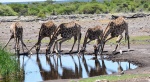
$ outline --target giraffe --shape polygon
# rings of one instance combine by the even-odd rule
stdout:
[[[20,23],[18,22],[14,22],[16,23],[12,23],[10,27],[10,31],[11,35],[10,38],[6,44],[3,48],[3,50],[6,46],[7,48],[7,46],[11,40],[12,39],[14,38],[15,40],[15,53],[16,51],[18,55],[20,50],[19,43],[19,41],[21,41],[23,53],[24,51],[23,45],[28,51],[28,49],[24,43],[23,40],[23,29]]]
[[[58,43],[56,42],[60,41],[59,44],[59,51],[61,51],[61,44],[66,41],[72,38],[73,36],[74,38],[74,42],[72,47],[70,51],[69,52],[71,53],[77,40],[78,40],[78,45],[77,51],[78,53],[80,44],[81,36],[81,26],[73,21],[68,23],[63,23],[58,26],[53,35],[51,41],[50,41],[48,46],[46,50],[46,54],[48,54],[49,53],[51,48],[54,42],[53,52],[55,48],[56,45],[56,50],[57,54],[58,52],[58,44],[57,47],[56,44]],[[57,39],[58,35],[61,35],[61,38],[59,39]]]
[[[87,44],[94,40],[99,41],[100,41],[101,37],[102,37],[103,31],[101,28],[102,28],[102,27],[98,25],[93,28],[88,28],[87,32],[86,32],[83,44],[83,46],[80,51],[80,52],[84,52],[86,49],[86,44]],[[89,40],[89,41],[86,40],[90,39]],[[96,44],[98,43],[97,41]]]
[[[122,35],[125,30],[125,41],[128,40],[128,51],[130,48],[129,37],[128,28],[128,24],[125,20],[124,17],[120,17],[122,16],[118,17],[117,19],[110,21],[105,30],[103,34],[102,40],[99,42],[99,45],[97,45],[99,49],[97,50],[101,50],[100,53],[101,54],[102,54],[104,47],[105,43],[109,40],[115,37],[117,37],[116,44],[117,42],[117,44],[114,50],[113,51],[113,52],[117,52],[116,51],[119,45],[119,49],[120,47],[120,42],[123,37],[123,35]],[[120,52],[122,55],[122,51],[120,48]],[[108,39],[107,37],[110,35],[110,36]]]
[[[31,51],[35,46],[36,50],[37,55],[38,54],[40,49],[41,44],[41,40],[46,37],[50,37],[49,38],[51,42],[51,37],[54,32],[55,31],[57,27],[53,22],[54,21],[49,21],[45,23],[42,23],[39,33],[38,41],[37,42],[29,51]]]

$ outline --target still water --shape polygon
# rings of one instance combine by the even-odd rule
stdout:
[[[105,75],[115,73],[119,71],[120,70],[125,70],[134,69],[138,67],[128,62],[114,62],[110,60],[92,60],[90,59],[95,56],[87,55],[80,57],[79,57],[76,55],[62,55],[56,56],[58,55],[48,56],[50,57],[43,55],[45,54],[41,54],[39,55],[32,55],[30,58],[26,56],[20,56],[20,67],[23,68],[23,69],[25,73],[24,78],[24,82],[32,82],[41,81],[57,79],[61,79],[86,78],[94,76],[103,75]]]

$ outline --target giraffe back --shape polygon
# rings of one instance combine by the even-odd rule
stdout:
[[[10,31],[12,34],[13,35],[17,36],[22,35],[23,29],[20,23],[18,22],[14,22],[16,23],[12,23],[10,27]]]
[[[98,37],[102,37],[102,34],[103,32],[101,28],[103,27],[100,26],[95,26],[94,28],[90,28],[87,30],[87,34],[89,35],[87,35],[90,40],[94,40],[100,38]]]
[[[128,25],[124,18],[125,17],[119,17],[116,19],[111,21],[106,28],[104,32],[104,37],[103,37],[105,40],[110,33],[112,37],[117,37],[117,36],[122,34],[126,29],[127,32],[128,28]]]
[[[53,34],[53,33],[56,29],[56,25],[52,22],[54,21],[49,21],[45,23],[42,23],[40,30],[39,35],[43,36],[48,37]]]
[[[60,29],[59,32],[60,35],[61,33],[61,37],[66,38],[72,38],[70,37],[75,36],[79,33],[80,35],[81,31],[81,26],[78,24],[74,22],[70,22],[68,23],[64,23],[60,24],[58,28]]]

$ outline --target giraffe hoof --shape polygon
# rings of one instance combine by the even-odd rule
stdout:
[[[122,51],[123,50],[120,50],[120,54],[123,54]]]
[[[28,52],[28,54],[32,55],[33,53],[32,52]]]
[[[52,53],[56,53],[56,51],[52,51]]]
[[[73,51],[71,50],[68,52],[71,53]]]
[[[59,50],[59,52],[63,52],[63,50]]]
[[[58,53],[60,52],[56,50],[55,53],[59,54]]]
[[[128,49],[128,53],[130,50],[131,49]]]
[[[112,55],[115,55],[116,51],[114,51],[113,50]]]

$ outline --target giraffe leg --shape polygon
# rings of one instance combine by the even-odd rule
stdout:
[[[19,38],[17,36],[16,41],[16,45],[17,43],[16,49],[17,47],[16,51],[17,49],[17,55],[19,56],[20,49],[19,44]]]
[[[7,43],[3,48],[4,51],[4,49],[8,44],[11,40],[12,39],[15,37],[12,35],[11,36]]]
[[[90,43],[90,42],[94,40],[89,40],[89,41],[85,43],[85,45],[82,50],[82,51],[86,51],[86,44]]]
[[[77,38],[78,37],[74,36],[74,42],[72,47],[70,51],[69,52],[71,53],[77,40]],[[79,46],[78,45],[78,47],[79,47]],[[79,52],[79,49],[78,50]]]
[[[88,33],[86,33],[86,36],[85,34],[83,45],[78,53],[82,52],[82,54],[85,50],[87,42],[89,35],[88,37]],[[82,34],[80,32],[80,37],[78,37],[78,40],[81,40],[81,36]]]
[[[24,42],[23,41],[23,34],[22,36],[23,32],[23,29],[22,31],[21,38],[20,38],[22,46],[22,49],[24,50],[23,46],[29,51]],[[25,51],[23,51],[23,52],[24,52]]]
[[[82,33],[80,33],[80,35],[78,37],[78,50],[77,51],[79,52],[80,43],[82,35]]]
[[[122,35],[119,35],[116,41],[117,45],[116,46],[114,51],[113,49],[113,52],[117,52],[116,51],[119,45],[120,53],[121,55],[122,53],[122,51],[120,47],[120,42],[123,37]]]
[[[82,34],[81,33],[79,34],[77,40],[78,38],[78,46],[77,51],[79,54],[80,51],[79,50],[81,38]]]
[[[130,51],[130,46],[129,35],[127,35],[128,45],[128,51]]]
[[[15,44],[13,48],[14,50],[16,47],[16,41],[14,41]]]
[[[95,47],[99,48],[97,49],[98,51],[96,54],[100,53],[99,54],[101,57],[104,47],[104,43],[100,43],[102,44],[99,44]]]
[[[27,51],[30,52],[31,52],[30,54],[32,54],[31,49],[32,50],[36,45],[36,43],[33,47],[32,46],[30,50]]]
[[[85,44],[88,44],[92,41],[94,40],[90,40]]]
[[[50,43],[51,41],[48,43],[46,50],[46,55],[49,55],[47,54],[52,53],[50,50],[52,45],[53,45],[53,44]],[[54,47],[56,46],[54,46],[53,46],[53,50],[54,52]],[[55,42],[54,40],[54,44],[55,45]]]
[[[55,52],[55,47],[57,43],[55,42],[53,47],[53,51],[51,52]]]
[[[53,52],[55,50],[55,46],[56,46],[56,53],[58,53],[58,51],[61,49],[61,44],[59,45],[59,50],[58,50],[58,44],[57,43],[58,43],[58,41],[63,41],[64,42],[63,40],[67,39],[68,40],[68,38],[61,38],[55,41],[55,43],[54,43]],[[70,39],[70,38],[69,39]],[[62,42],[61,43],[62,43]]]
[[[102,39],[101,44],[97,45],[99,46],[98,49],[99,47],[98,52],[99,50],[100,52],[100,54],[101,56],[104,49],[105,43],[109,40],[113,38],[114,38],[114,36],[110,36],[109,38],[104,41]],[[100,50],[101,50],[102,51],[100,51]]]
[[[17,50],[17,40],[16,36],[14,36],[15,42],[15,53]]]
[[[22,42],[21,41],[22,47],[23,53],[24,51],[23,45],[24,46]]]
[[[61,44],[66,41],[70,39],[71,38],[65,38],[61,39],[61,41],[59,43],[59,51],[61,52],[62,51],[61,48]]]
[[[93,47],[94,47],[94,53],[96,54],[96,58],[98,54],[99,53],[101,57],[102,52],[101,54],[102,48],[100,41],[101,41],[98,37],[95,41],[95,43]]]
[[[39,34],[38,43],[37,41],[35,48],[36,46],[36,52],[38,56],[38,54],[40,49],[42,38],[43,40],[44,36],[40,36]]]
[[[53,46],[53,52],[55,52],[58,53],[58,41],[61,40],[59,39],[57,41],[54,42],[54,46]],[[55,47],[56,47],[56,50],[55,50]],[[62,39],[62,38],[61,38]]]
[[[23,43],[23,39],[21,37],[21,42],[24,47],[29,51],[24,42]],[[24,50],[23,46],[22,49]]]

